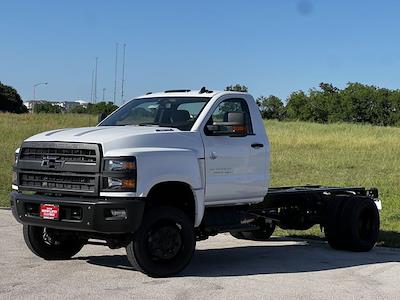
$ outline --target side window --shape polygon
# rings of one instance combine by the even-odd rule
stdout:
[[[244,113],[245,119],[244,118],[247,134],[252,134],[253,132],[250,117],[249,109],[247,104],[245,100],[238,98],[236,99],[228,99],[221,102],[214,111],[210,119],[208,120],[207,125],[213,125],[222,124],[230,121],[228,118],[231,113]]]

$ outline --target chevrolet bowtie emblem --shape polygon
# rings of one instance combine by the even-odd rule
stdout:
[[[44,156],[42,161],[41,164],[42,167],[52,168],[56,168],[58,166],[62,166],[64,162],[65,161],[59,160],[58,161],[59,157],[53,156]]]

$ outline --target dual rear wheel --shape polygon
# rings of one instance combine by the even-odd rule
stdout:
[[[375,245],[378,239],[380,222],[379,213],[377,208],[372,198],[361,196],[353,196],[341,195],[333,198],[328,202],[327,209],[327,217],[324,229],[327,240],[330,246],[335,249],[355,251],[362,252],[371,250]]]

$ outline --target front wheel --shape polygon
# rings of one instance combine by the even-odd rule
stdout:
[[[126,248],[128,260],[135,269],[153,277],[164,277],[174,275],[178,273],[184,269],[190,261],[193,255],[196,244],[193,223],[185,213],[178,209],[170,207],[157,207],[145,214],[143,223],[135,234],[133,239]]]
[[[84,245],[85,241],[78,239],[71,234],[60,230],[54,230],[43,227],[24,225],[23,228],[23,234],[25,242],[29,249],[38,256],[47,260],[60,260],[69,259],[80,251]]]

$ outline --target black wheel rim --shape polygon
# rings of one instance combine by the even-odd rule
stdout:
[[[42,231],[42,238],[44,243],[49,246],[59,246],[61,243],[57,238],[51,231],[46,228],[43,228]]]
[[[183,244],[180,225],[176,224],[161,223],[155,226],[148,232],[147,237],[147,247],[151,256],[152,260],[163,261],[168,261],[173,259],[180,253]]]

